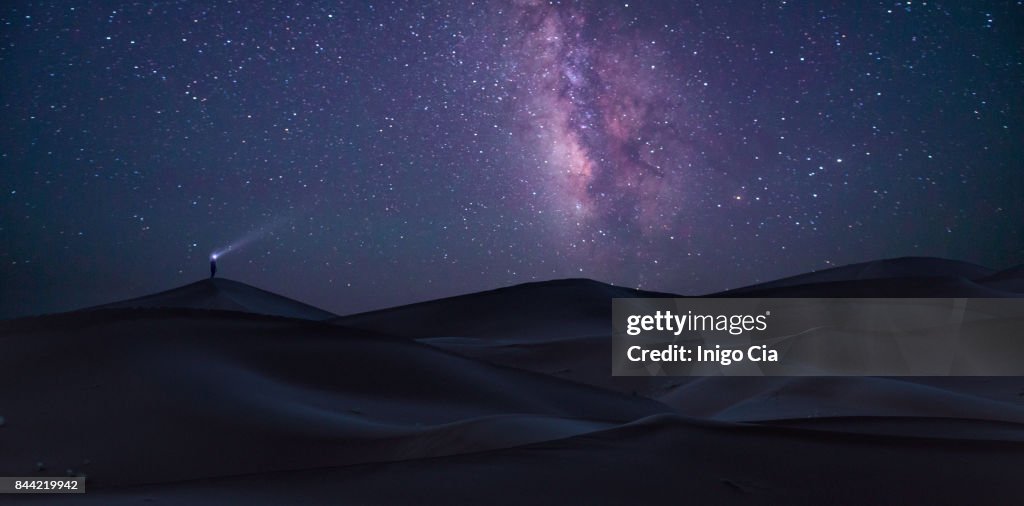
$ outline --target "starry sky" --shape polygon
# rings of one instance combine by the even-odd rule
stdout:
[[[0,238],[0,317],[64,310],[167,289],[207,277],[209,254],[224,249],[218,273],[343,314],[536,280],[581,276],[622,285],[689,294],[706,293],[849,263],[905,255],[949,257],[1004,269],[1024,260],[1024,125],[1024,7],[1021,2],[592,1],[338,2],[6,2],[0,9]]]

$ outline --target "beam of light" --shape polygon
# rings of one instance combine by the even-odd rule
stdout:
[[[239,250],[275,231],[285,224],[292,220],[292,216],[285,216],[276,218],[268,223],[251,230],[239,238],[232,242],[216,249],[210,253],[210,260],[217,260],[225,255]]]

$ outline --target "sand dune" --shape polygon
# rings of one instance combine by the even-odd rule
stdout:
[[[0,383],[4,385],[4,455],[0,462],[0,475],[35,474],[38,461],[50,471],[86,473],[95,486],[114,486],[288,469],[450,454],[551,439],[667,411],[663,405],[645,398],[622,395],[538,375],[482,364],[401,338],[368,337],[336,326],[280,318],[244,317],[228,312],[184,310],[104,310],[2,323]]]
[[[304,303],[236,281],[219,278],[200,281],[148,296],[106,304],[89,309],[126,308],[184,308],[226,310],[313,320],[324,320],[337,317],[334,314]]]
[[[89,493],[76,497],[12,497],[15,503],[138,504],[559,504],[643,504],[684,501],[702,504],[856,504],[860,503],[1013,504],[1019,496],[1014,486],[1024,457],[1024,382],[1020,378],[610,377],[610,298],[664,296],[581,279],[536,283],[339,318],[310,306],[230,280],[202,281],[162,293],[82,311],[0,322],[0,476],[87,474]],[[917,294],[1019,296],[1020,269],[1000,271],[932,259],[900,259],[826,271],[743,289],[726,295],[777,296],[796,293],[809,296]]]
[[[994,283],[990,285],[961,277],[922,276],[859,280],[844,280],[780,286],[764,286],[760,285],[724,292],[715,296],[756,297],[770,297],[774,298],[789,297],[906,297],[962,297],[985,298],[1018,297],[1024,296],[1022,292],[1014,291],[1014,286],[1006,283]]]
[[[612,297],[664,297],[673,295],[638,290],[610,285],[587,279],[565,279],[535,283],[528,283],[490,291],[459,296],[336,318],[332,322],[354,328],[371,329],[389,334],[420,338],[435,337],[512,338],[518,342],[537,341],[607,333]]]
[[[137,504],[151,501],[200,505],[237,501],[257,505],[301,502],[305,504],[368,504],[391,505],[418,504],[596,504],[603,505],[680,503],[719,504],[1014,504],[1019,496],[1016,485],[1024,445],[1018,442],[961,440],[884,436],[704,422],[672,416],[655,416],[617,428],[556,441],[473,454],[381,464],[274,473],[133,488],[86,499],[85,504]]]
[[[1019,266],[1001,271],[976,279],[975,281],[993,289],[1009,292],[1024,293],[1024,266]]]
[[[762,290],[802,285],[810,285],[833,282],[946,277],[954,278],[975,279],[993,274],[995,270],[966,262],[928,257],[904,257],[872,261],[841,266],[798,275],[738,289],[742,291],[750,289]]]
[[[644,291],[610,285],[586,279],[566,279],[539,283],[530,283],[484,292],[335,318],[332,322],[340,325],[415,338],[469,338],[459,342],[449,339],[445,345],[473,347],[473,339],[494,340],[497,345],[523,344],[529,342],[547,343],[560,340],[607,335],[609,330],[610,298],[655,297],[678,297],[671,294]],[[835,268],[705,296],[714,297],[1023,297],[1024,273],[1020,268],[997,272],[992,269],[963,262],[932,258],[898,258]]]
[[[677,412],[689,416],[727,421],[750,422],[792,418],[873,416],[930,417],[987,420],[1024,424],[1024,405],[1016,394],[999,399],[981,396],[942,383],[930,384],[931,378],[825,377],[704,377],[690,379],[657,399],[675,408]],[[991,387],[997,384],[1024,387],[1022,379],[1014,377],[989,378]]]
[[[757,297],[1003,297],[1024,296],[1024,290],[1019,282],[1005,282],[1009,278],[1021,280],[1020,272],[1007,271],[998,273],[992,269],[964,262],[936,258],[918,257],[907,257],[854,264],[823,270],[727,291],[717,295],[722,296]]]

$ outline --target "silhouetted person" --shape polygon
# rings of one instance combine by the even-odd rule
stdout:
[[[215,276],[217,268],[216,265],[216,256],[211,256],[210,265],[210,279],[213,279]]]

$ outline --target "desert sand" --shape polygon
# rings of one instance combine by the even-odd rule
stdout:
[[[153,295],[73,312],[0,321],[0,476],[87,476],[86,495],[4,496],[2,502],[16,504],[842,504],[1020,504],[1019,476],[1024,468],[1024,379],[1017,377],[756,377],[648,378],[610,377],[610,298],[672,296],[575,279],[528,284],[355,315],[339,316],[236,281],[206,280]],[[727,292],[725,296],[780,297],[896,296],[1023,297],[1021,268],[1002,271],[937,259],[898,259],[838,268]]]

